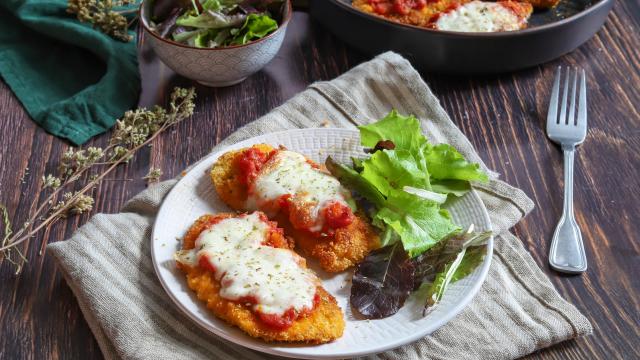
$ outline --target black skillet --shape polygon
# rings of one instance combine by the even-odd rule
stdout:
[[[495,33],[461,33],[433,30],[391,22],[379,17],[361,12],[351,6],[351,0],[310,0],[311,15],[337,36],[354,47],[367,53],[376,54],[389,50],[398,52],[408,57],[414,65],[428,71],[464,74],[472,74],[506,72],[533,66],[552,60],[575,49],[593,36],[603,25],[615,0],[562,0],[555,9],[534,12],[531,18],[529,28],[519,31]]]

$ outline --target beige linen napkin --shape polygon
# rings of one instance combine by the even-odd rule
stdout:
[[[51,244],[49,248],[73,291],[105,357],[109,359],[198,359],[207,358],[230,359],[254,359],[270,357],[224,341],[198,327],[178,310],[166,294],[157,279],[150,258],[150,236],[155,217],[163,198],[177,181],[170,180],[151,187],[130,200],[120,213],[111,215],[97,214],[68,240]],[[495,252],[486,282],[467,308],[450,322],[434,333],[412,344],[370,357],[389,359],[506,359],[519,357],[555,343],[587,334],[592,331],[590,323],[575,307],[563,300],[523,246],[508,230],[533,208],[532,202],[523,192],[495,179],[493,172],[492,181],[478,190],[488,210],[496,233]],[[436,98],[407,60],[394,53],[386,53],[353,69],[333,81],[315,83],[308,89],[260,119],[244,127],[216,146],[215,150],[256,135],[285,129],[327,126],[353,128],[357,125],[378,120],[393,107],[403,114],[416,114],[432,142],[449,142],[472,161],[482,162],[470,143],[448,117]]]

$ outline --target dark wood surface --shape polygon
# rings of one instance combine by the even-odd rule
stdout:
[[[524,190],[535,201],[536,209],[513,229],[564,297],[576,305],[594,324],[594,335],[559,344],[531,355],[530,359],[640,359],[640,221],[640,46],[640,3],[636,0],[618,1],[604,28],[584,46],[556,61],[531,69],[501,76],[473,77],[453,77],[426,73],[422,74],[455,122],[470,139],[488,165],[500,173],[504,180]],[[196,115],[157,139],[151,148],[143,149],[130,164],[119,169],[111,181],[105,181],[96,191],[96,212],[118,212],[124,202],[146,186],[142,178],[151,166],[163,168],[165,178],[176,176],[189,164],[204,156],[215,144],[239,127],[262,115],[302,90],[313,81],[331,79],[370,57],[352,50],[318,26],[305,13],[297,12],[294,17],[284,45],[277,57],[267,68],[234,87],[219,89],[199,87]],[[41,240],[56,241],[65,239],[89,217],[85,215],[61,222],[32,241],[26,250],[30,261],[22,274],[16,278],[7,263],[0,265],[0,359],[79,359],[102,358],[99,349],[71,291],[56,268],[50,256],[39,255]],[[561,211],[562,181],[562,158],[559,149],[545,138],[544,125],[553,72],[556,65],[576,65],[586,68],[589,80],[589,136],[576,157],[575,202],[577,220],[582,227],[590,269],[582,276],[562,276],[550,270],[547,263],[550,238]],[[44,132],[33,123],[6,85],[0,81],[0,202],[7,204],[15,224],[24,220],[43,174],[54,170],[56,161],[68,144]],[[148,105],[164,100],[168,90],[175,84],[187,85],[189,81],[175,76],[149,53],[143,53],[141,65],[144,85],[140,103]],[[92,144],[104,144],[108,136],[104,135],[92,140]]]

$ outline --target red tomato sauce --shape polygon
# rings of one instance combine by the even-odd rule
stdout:
[[[332,236],[336,229],[350,225],[354,219],[354,215],[351,209],[346,205],[336,202],[330,204],[323,209],[321,214],[324,218],[324,227],[319,231],[308,230],[314,226],[315,220],[312,219],[306,206],[297,206],[292,202],[293,194],[287,194],[282,196],[275,201],[260,205],[262,210],[280,212],[287,215],[294,228],[307,231],[314,236],[318,237],[326,235]],[[278,150],[273,150],[267,153],[255,147],[252,147],[243,151],[237,159],[237,164],[240,170],[241,176],[240,181],[248,187],[248,193],[251,193],[254,182],[266,162],[278,152]],[[320,169],[320,166],[311,160],[306,160],[314,169]]]
[[[434,0],[369,0],[369,3],[373,8],[376,13],[382,15],[389,15],[393,14],[400,15],[405,15],[409,14],[411,10],[421,10],[426,6],[428,2],[434,2]]]
[[[328,205],[323,209],[323,213],[325,220],[325,227],[331,229],[335,229],[348,226],[352,223],[354,219],[354,215],[351,209],[343,204],[338,202],[333,202]]]
[[[266,153],[255,147],[252,147],[243,151],[237,159],[237,163],[240,170],[241,177],[240,180],[244,185],[250,185],[258,175],[261,169],[273,154],[275,154],[276,150],[269,153]]]
[[[315,225],[315,219],[312,218],[309,212],[309,207],[304,205],[298,206],[290,202],[291,197],[287,197],[285,200],[290,203],[280,208],[288,217],[293,227],[300,230],[304,230],[315,237],[328,236],[333,236],[336,229],[350,225],[354,219],[354,215],[352,211],[349,207],[338,202],[332,202],[326,205],[321,211],[320,216],[324,218],[323,228],[319,231],[310,231]]]
[[[211,263],[206,255],[201,255],[198,260],[198,263],[201,268],[209,271],[215,274],[216,270],[214,266]]]
[[[256,314],[261,321],[267,326],[275,330],[281,331],[288,329],[292,325],[295,320],[308,316],[320,303],[320,296],[316,293],[313,304],[313,308],[304,308],[302,311],[296,312],[295,309],[291,308],[287,310],[282,314],[265,314],[258,311]]]

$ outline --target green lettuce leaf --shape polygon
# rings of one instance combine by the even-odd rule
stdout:
[[[449,239],[440,257],[447,260],[442,269],[435,275],[435,279],[428,286],[425,308],[425,312],[429,312],[442,298],[449,285],[471,274],[483,261],[487,251],[485,242],[491,235],[490,231],[484,232],[468,232],[463,235]]]
[[[431,190],[443,194],[451,194],[458,197],[462,196],[466,193],[471,189],[470,183],[468,181],[460,180],[432,180],[431,185]]]
[[[198,30],[189,31],[185,31],[178,33],[174,33],[172,36],[174,41],[184,43],[191,43],[195,41],[191,39],[193,39],[204,34],[208,33],[208,29],[196,29]]]
[[[363,160],[355,157],[352,157],[351,159],[352,161],[352,165],[354,171],[361,172],[363,169]]]
[[[484,182],[488,181],[488,177],[485,172],[481,170],[479,164],[469,162],[452,146],[448,144],[439,144],[424,149],[424,154],[431,177],[435,179],[447,179],[473,181],[480,181]]]
[[[427,293],[425,308],[425,312],[429,312],[436,304],[440,302],[449,285],[471,274],[482,262],[486,253],[486,247],[474,247],[476,248],[466,249],[460,252],[453,261],[445,265],[443,271],[437,274],[434,281],[429,285]]]
[[[262,38],[276,30],[279,27],[276,21],[267,15],[261,14],[250,14],[247,18],[243,26],[239,29],[232,29],[230,33],[234,36],[229,40],[229,45],[240,45],[248,43],[248,42]]]
[[[207,0],[203,1],[200,1],[203,10],[207,10],[218,11],[222,9],[223,7],[221,0]]]
[[[378,141],[385,140],[390,140],[395,144],[396,149],[416,151],[426,144],[427,140],[422,133],[419,122],[413,115],[405,116],[398,114],[396,110],[392,110],[386,117],[375,123],[359,126],[362,146],[374,148]]]
[[[208,44],[209,47],[212,48],[223,46],[231,35],[230,33],[230,29],[221,29],[216,32],[215,35],[210,38]]]
[[[198,15],[196,15],[191,12],[184,14],[177,19],[176,24],[180,26],[185,26],[198,28],[215,29],[220,29],[230,27],[238,27],[247,21],[249,16],[244,15],[246,14],[240,14],[228,15],[218,11],[207,10]]]
[[[429,249],[442,240],[457,232],[461,229],[451,221],[450,214],[445,209],[441,209],[438,204],[400,190],[392,190],[387,198],[386,205],[377,212],[376,217],[394,230],[399,235],[405,249],[410,256],[414,257]]]
[[[378,208],[384,206],[385,198],[379,190],[373,185],[365,179],[357,172],[347,166],[337,163],[330,157],[325,160],[325,165],[331,174],[339,180],[343,185],[359,194]]]
[[[207,47],[210,48],[221,46],[230,35],[229,29],[222,29],[218,30],[214,29],[197,29],[197,30],[178,33],[173,35],[173,39],[178,42],[184,43],[194,47],[203,48]]]
[[[209,37],[209,31],[199,33],[195,36],[187,41],[187,42],[190,46],[194,46],[200,48],[208,47],[207,46],[208,41]]]
[[[419,165],[409,150],[384,150],[382,151],[377,151],[368,159],[362,162],[363,170],[360,174],[378,189],[383,195],[388,196],[393,189],[401,189],[405,186],[410,186],[425,189],[431,189],[429,181],[429,174],[425,171],[420,169]]]
[[[384,247],[388,245],[394,244],[400,240],[399,236],[395,230],[392,227],[388,226],[383,226],[384,230],[381,232],[379,237],[380,239],[380,247]]]
[[[201,1],[201,5],[203,10],[211,10],[215,11],[226,10],[228,11],[232,9],[237,5],[241,3],[244,0],[204,0],[206,1]]]

